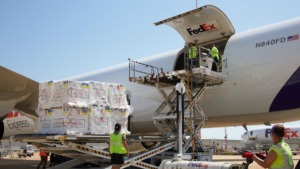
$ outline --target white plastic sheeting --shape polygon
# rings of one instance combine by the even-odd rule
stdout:
[[[86,82],[72,81],[66,80],[68,81],[56,81],[58,82],[50,81],[41,83],[39,89],[39,105],[36,111],[39,117],[36,123],[38,133],[43,134],[109,134],[113,132],[115,123],[119,122],[122,126],[123,131],[129,134],[127,130],[127,118],[131,112],[126,99],[126,89],[124,85],[120,84],[113,84],[98,82]]]

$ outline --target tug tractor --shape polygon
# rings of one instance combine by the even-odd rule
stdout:
[[[27,146],[22,146],[20,150],[17,154],[19,158],[24,157],[30,157],[34,155],[34,153],[33,146],[31,145],[25,145]]]

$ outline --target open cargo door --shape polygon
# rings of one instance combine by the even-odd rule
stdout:
[[[228,38],[235,33],[235,31],[231,23],[225,14],[218,8],[211,5],[207,5],[196,9],[164,20],[154,23],[157,26],[163,24],[168,25],[172,27],[182,36],[186,43],[203,44],[214,41],[217,41],[221,39]]]

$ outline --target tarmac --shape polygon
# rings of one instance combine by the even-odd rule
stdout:
[[[20,169],[36,169],[37,166],[40,161],[40,156],[39,158],[38,153],[37,153],[32,157],[20,158],[16,157],[10,158],[12,157],[6,157],[2,159],[0,159],[0,169],[15,169],[13,168]],[[231,163],[241,163],[245,162],[245,158],[244,160],[240,155],[214,155],[213,157],[213,161],[225,161]],[[255,163],[251,163],[253,164],[250,164],[249,169],[257,169],[262,168]],[[300,155],[299,154],[293,157],[295,166],[296,165],[300,159]],[[49,166],[49,158],[48,161],[47,165]],[[93,169],[94,168],[86,167],[89,169]]]

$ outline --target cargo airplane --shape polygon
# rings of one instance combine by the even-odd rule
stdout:
[[[261,144],[271,143],[272,141],[270,134],[271,130],[271,127],[266,127],[264,128],[247,131],[241,136],[244,142],[254,141],[257,143],[263,143]],[[294,126],[288,127],[290,126],[285,126],[285,132],[284,139],[287,143],[292,144],[299,144],[300,142],[300,127],[298,126]]]
[[[207,87],[198,102],[208,119],[205,123],[204,128],[231,126],[254,125],[293,121],[300,120],[300,44],[299,36],[300,32],[300,17],[284,21],[239,33],[236,33],[232,24],[225,14],[215,6],[207,5],[171,18],[155,23],[157,25],[165,24],[172,27],[182,36],[186,43],[194,43],[198,48],[209,49],[215,44],[219,50],[222,66],[220,73],[225,77],[224,82],[220,85]],[[122,83],[130,93],[130,103],[134,108],[130,122],[130,129],[132,133],[151,133],[158,131],[153,121],[153,114],[164,100],[156,88],[133,83],[128,80],[129,74],[128,62],[65,79],[88,81],[99,81],[113,83]],[[39,83],[5,68],[0,66],[0,91],[1,95],[0,106],[0,116],[4,118],[10,110],[14,108],[35,116],[35,112],[38,102],[38,87]],[[163,68],[164,72],[169,72],[183,69],[185,48],[183,48],[137,60],[139,62]],[[140,67],[142,71],[147,67]]]

